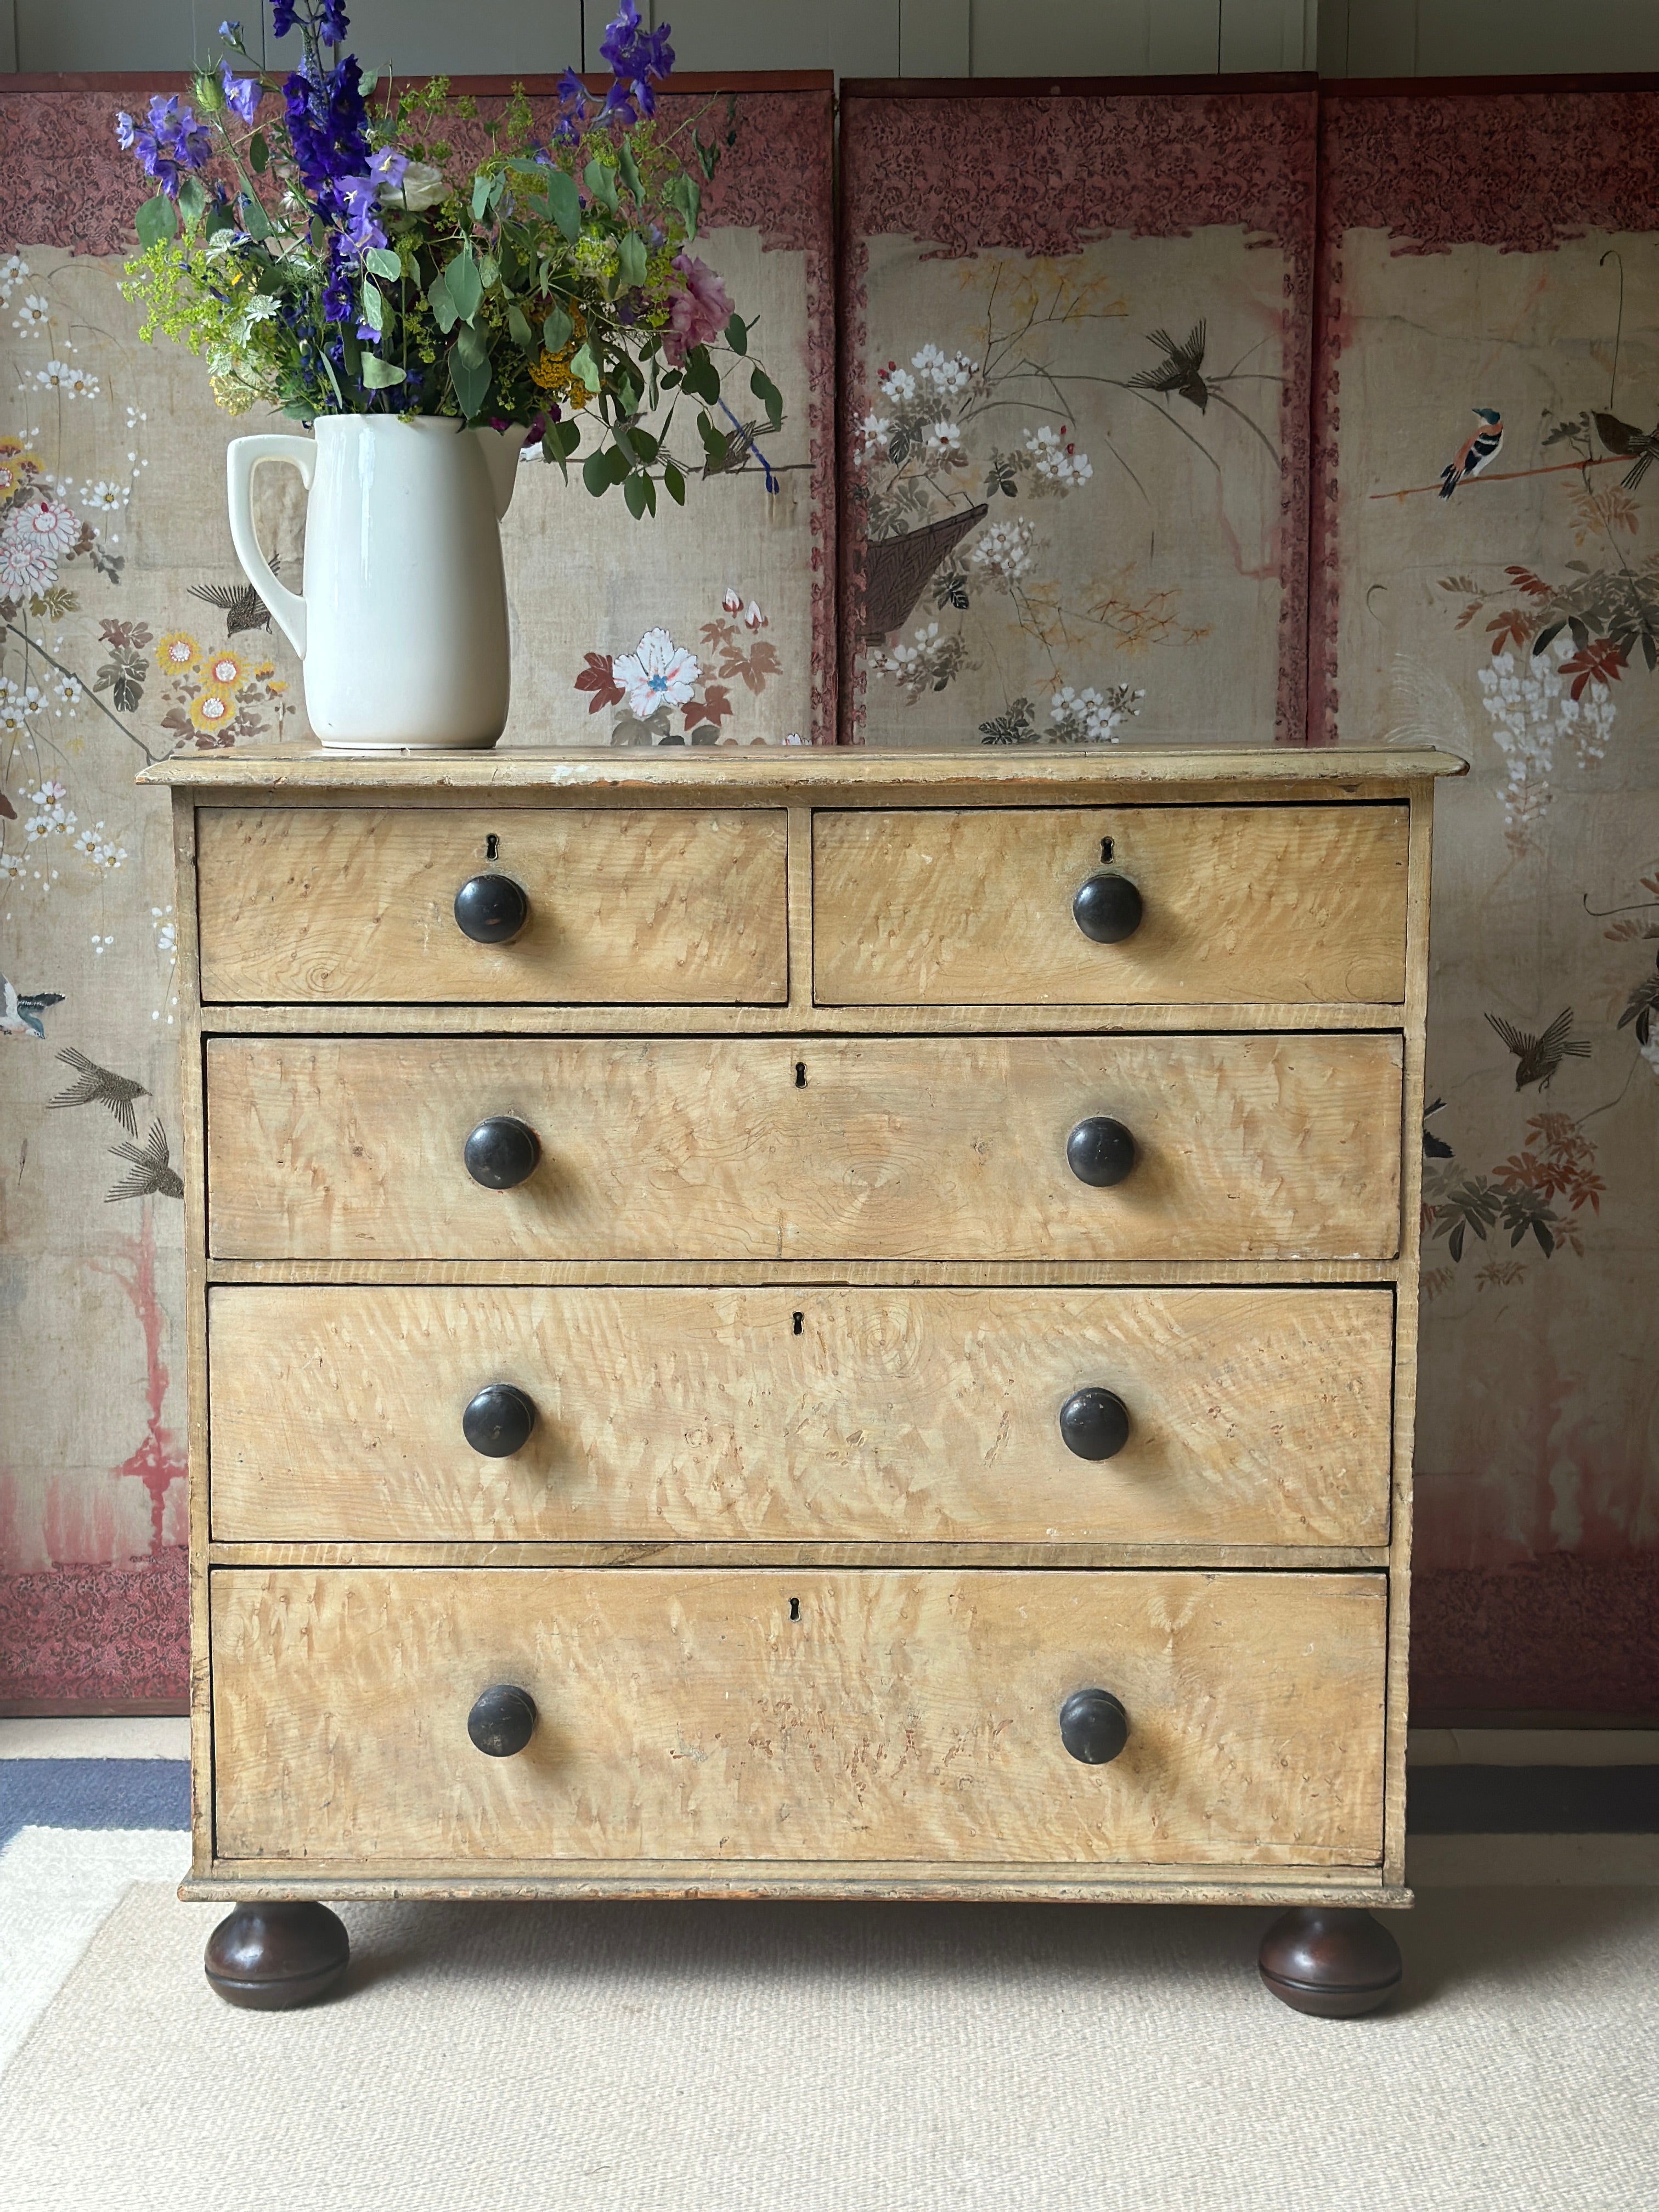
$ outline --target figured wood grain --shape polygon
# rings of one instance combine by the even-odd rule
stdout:
[[[1287,787],[1322,787],[1339,796],[1387,796],[1413,779],[1466,775],[1468,763],[1443,750],[1409,746],[1298,747],[1114,745],[1097,753],[1033,749],[783,748],[677,750],[562,747],[505,748],[466,754],[349,757],[309,746],[253,746],[223,754],[179,752],[142,771],[139,782],[188,787],[204,795],[247,789],[292,793],[366,791],[420,797],[448,793],[600,792],[629,801],[659,792],[853,793],[919,788],[982,792],[990,804],[998,792],[1187,787],[1212,793],[1247,788],[1263,797]]]
[[[1000,1005],[1399,1001],[1404,997],[1407,808],[1301,805],[820,811],[814,817],[814,992],[828,1005]],[[1071,913],[1074,893],[1103,865],[1103,851],[1142,895],[1144,915],[1133,935],[1116,945],[1097,945],[1083,935]]]
[[[495,815],[486,810],[203,810],[198,832],[204,997],[209,1001],[574,1002],[782,1003],[787,995],[786,814],[777,806],[750,810],[574,809]],[[529,921],[510,943],[486,946],[466,939],[453,919],[455,893],[470,877],[488,872],[509,877],[529,894]]]
[[[557,1875],[502,1860],[479,1872],[477,1862],[426,1863],[419,1875],[322,1875],[306,1862],[259,1861],[258,1875],[220,1869],[181,1881],[177,1894],[185,1901],[217,1903],[290,1899],[325,1901],[562,1901],[727,1899],[737,1901],[803,1899],[927,1902],[1183,1903],[1264,1907],[1316,1905],[1376,1909],[1408,1908],[1413,1894],[1401,1886],[1385,1886],[1375,1869],[1345,1868],[1337,1872],[1291,1868],[1108,1868],[1101,1869],[920,1865],[913,1862],[811,1865],[762,1861],[732,1863],[683,1861],[659,1866],[600,1861],[562,1863]]]
[[[220,1287],[211,1292],[213,1529],[218,1541],[701,1540],[713,1543],[806,1539],[1252,1546],[1374,1546],[1387,1540],[1394,1298],[1387,1291],[486,1291]],[[499,1381],[522,1389],[538,1409],[530,1441],[510,1458],[482,1457],[463,1438],[460,1414],[476,1391]],[[1130,1441],[1109,1462],[1083,1462],[1065,1448],[1057,1417],[1066,1397],[1088,1385],[1112,1389],[1130,1409]]]
[[[1401,1038],[1393,1033],[1124,1038],[494,1042],[214,1038],[207,1048],[210,1251],[218,1258],[1028,1259],[1384,1258],[1399,1245]],[[518,1115],[542,1138],[542,1164],[516,1190],[482,1190],[460,1165],[467,1133],[489,1115]],[[1133,1131],[1141,1156],[1128,1180],[1110,1189],[1085,1187],[1065,1164],[1067,1133],[1088,1115],[1115,1115]]]
[[[217,1862],[305,1859],[319,1869],[418,1868],[422,1861],[744,1859],[1046,1863],[1375,1865],[1380,1854],[1385,1583],[1381,1576],[549,1571],[215,1571],[211,1579]],[[1080,1765],[1060,1746],[1057,1709],[1071,1691],[1097,1683],[1115,1691],[1131,1716],[1127,1748],[1108,1766]],[[465,1716],[480,1690],[498,1680],[527,1688],[541,1717],[526,1752],[489,1760],[470,1746]]]

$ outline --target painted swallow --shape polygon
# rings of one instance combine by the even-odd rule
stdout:
[[[156,1119],[143,1145],[125,1142],[111,1148],[112,1156],[134,1163],[132,1169],[106,1195],[106,1203],[155,1194],[183,1198],[183,1182],[170,1164],[168,1142],[162,1124]]]
[[[1209,389],[1201,374],[1206,343],[1206,320],[1200,320],[1194,325],[1183,343],[1177,344],[1167,330],[1160,329],[1148,334],[1147,342],[1163,351],[1166,359],[1157,368],[1141,370],[1127,379],[1128,387],[1161,393],[1178,393],[1202,412],[1206,411]]]
[[[1592,1050],[1589,1041],[1571,1039],[1574,1011],[1568,1006],[1555,1018],[1540,1036],[1519,1031],[1503,1018],[1489,1012],[1484,1017],[1516,1059],[1516,1087],[1518,1091],[1536,1081],[1541,1092],[1548,1089],[1565,1056],[1589,1058]]]
[[[1607,452],[1618,457],[1631,459],[1633,464],[1621,481],[1623,489],[1635,490],[1659,453],[1659,425],[1650,434],[1607,413],[1597,411],[1593,417],[1598,434]]]
[[[1427,1125],[1431,1116],[1443,1109],[1444,1099],[1438,1098],[1424,1109],[1422,1140],[1425,1158],[1447,1159],[1454,1157],[1454,1147],[1431,1130]]]
[[[1463,446],[1455,461],[1443,470],[1439,497],[1449,500],[1459,483],[1474,479],[1496,458],[1501,447],[1504,432],[1499,411],[1482,406],[1473,410],[1483,426]]]
[[[100,1066],[73,1047],[59,1050],[58,1059],[76,1071],[79,1079],[47,1102],[52,1108],[65,1108],[93,1103],[105,1104],[130,1138],[137,1136],[133,1101],[149,1095],[146,1086]]]
[[[196,585],[189,587],[191,595],[225,613],[227,637],[246,629],[271,629],[271,616],[262,598],[251,584]],[[280,559],[273,558],[271,565],[274,574],[280,570]]]
[[[41,1015],[46,1008],[62,1003],[64,994],[53,992],[19,994],[8,978],[0,975],[0,1033],[9,1035],[32,1035],[38,1039],[44,1039],[45,1032]]]

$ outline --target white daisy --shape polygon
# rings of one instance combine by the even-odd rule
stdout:
[[[915,398],[917,388],[915,379],[907,371],[890,363],[887,368],[878,376],[878,382],[884,397],[894,404],[902,405]]]
[[[14,328],[27,331],[44,327],[50,321],[50,307],[46,299],[30,294],[25,297],[17,316],[14,318]]]
[[[82,506],[100,512],[118,512],[125,507],[130,495],[128,488],[118,483],[104,480],[81,486],[80,496]]]
[[[657,627],[644,634],[634,654],[615,657],[612,665],[614,680],[624,686],[629,708],[637,720],[645,720],[663,706],[679,707],[689,702],[701,676],[700,664],[686,649],[677,647],[667,631]]]
[[[946,459],[961,447],[961,434],[957,426],[951,421],[941,419],[927,426],[923,441],[923,450],[929,459],[936,462]]]

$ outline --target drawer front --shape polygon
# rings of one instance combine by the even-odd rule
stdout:
[[[819,812],[814,817],[814,981],[819,1003],[850,1005],[1399,1003],[1404,1000],[1407,811],[1403,805],[1330,805]],[[1103,865],[1103,847],[1141,894],[1142,916],[1133,933],[1116,944],[1091,942],[1073,916],[1078,888]]]
[[[895,1040],[211,1040],[207,1054],[210,1252],[224,1258],[840,1260],[1385,1259],[1397,1249],[1401,1050],[1398,1035]],[[540,1164],[517,1188],[489,1190],[471,1181],[461,1159],[470,1132],[492,1116],[518,1117],[540,1137]],[[1080,1182],[1066,1165],[1068,1134],[1090,1117],[1114,1117],[1132,1131],[1139,1157],[1127,1177],[1109,1188]]]
[[[787,998],[786,814],[781,810],[202,810],[196,816],[203,993],[204,1001],[778,1004]],[[471,878],[504,875],[527,894],[528,918],[509,943],[474,943],[456,921],[455,894]]]
[[[361,1868],[569,1859],[1361,1865],[1380,1858],[1386,1598],[1381,1575],[343,1569],[214,1571],[210,1592],[216,1856],[222,1863],[285,1857]],[[1061,1747],[1057,1715],[1068,1695],[1090,1686],[1109,1690],[1127,1711],[1127,1746],[1109,1765],[1082,1765]],[[482,1690],[502,1682],[528,1690],[539,1717],[527,1747],[511,1758],[483,1757],[468,1741],[467,1714]]]
[[[568,1290],[225,1286],[210,1291],[212,1526],[224,1540],[873,1540],[1376,1545],[1389,1537],[1393,1300],[1388,1290]],[[479,1394],[504,1383],[532,1401],[535,1424],[516,1451],[487,1456],[466,1442],[462,1417]],[[1127,1411],[1128,1440],[1104,1460],[1080,1456],[1062,1434],[1060,1409],[1085,1390],[1109,1391]],[[1074,1413],[1073,1440],[1092,1441]]]

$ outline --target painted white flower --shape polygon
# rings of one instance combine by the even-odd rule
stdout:
[[[9,882],[16,880],[26,873],[25,863],[18,854],[8,852],[0,852],[0,881]]]
[[[637,720],[646,720],[662,706],[681,707],[690,700],[701,676],[700,664],[686,649],[677,647],[667,631],[657,627],[644,634],[634,654],[615,657],[612,665],[613,679],[625,689],[629,708]]]
[[[8,698],[0,702],[0,737],[14,738],[26,734],[29,727],[26,712],[19,702]]]
[[[859,427],[860,447],[860,459],[867,459],[875,454],[886,453],[889,437],[893,427],[893,418],[872,411],[863,418]]]
[[[0,283],[9,287],[30,274],[28,264],[14,252],[0,258]]]
[[[728,615],[735,616],[742,611],[744,604],[742,594],[734,587],[728,587],[723,596],[721,602],[722,610]]]
[[[78,366],[69,366],[64,370],[59,384],[67,396],[94,399],[100,396],[100,386],[96,380]]]
[[[69,364],[59,359],[53,358],[49,360],[44,368],[36,372],[35,381],[37,385],[59,390],[65,388],[72,374],[76,374]]]
[[[17,516],[15,509],[0,534],[0,585],[9,596],[19,598],[44,592],[57,578],[57,562],[51,550],[13,526]]]
[[[929,343],[913,356],[912,366],[923,385],[943,396],[953,396],[966,391],[975,374],[976,365],[963,354],[948,355]]]
[[[79,678],[70,672],[59,675],[52,687],[58,699],[72,710],[78,705],[83,695],[83,684]]]
[[[1111,741],[1120,721],[1137,714],[1145,692],[1118,684],[1105,696],[1092,686],[1077,691],[1072,686],[1059,685],[1050,698],[1049,705],[1054,735],[1063,741],[1076,743]]]
[[[997,521],[982,531],[975,542],[970,556],[974,563],[1002,584],[1010,585],[1030,571],[1034,559],[1032,525],[1022,518],[1009,521]]]
[[[165,957],[172,957],[176,951],[176,924],[173,920],[167,920],[160,925],[156,931],[156,944],[158,951]]]
[[[81,523],[70,508],[50,498],[32,498],[11,510],[5,520],[4,535],[15,535],[49,552],[60,555],[70,550],[80,535]]]
[[[38,295],[27,295],[17,315],[14,319],[14,328],[27,330],[42,327],[50,321],[50,309],[48,301]]]
[[[1073,444],[1066,442],[1065,424],[1057,430],[1045,424],[1026,436],[1024,443],[1037,489],[1063,492],[1076,489],[1091,479],[1094,471],[1086,454],[1079,453]]]
[[[29,817],[24,827],[24,835],[27,841],[35,845],[43,842],[53,834],[54,825],[48,815],[38,814]]]
[[[878,386],[884,398],[901,407],[915,398],[917,390],[915,379],[907,371],[890,362],[878,378]]]
[[[62,802],[68,798],[67,787],[55,779],[48,779],[42,781],[37,789],[28,794],[30,803],[40,808],[46,808]]]
[[[745,627],[757,634],[760,629],[769,626],[769,619],[763,613],[757,601],[751,599],[744,611],[743,619]]]
[[[922,442],[924,453],[930,460],[937,462],[946,459],[961,448],[961,434],[957,425],[946,419],[939,419],[927,426]]]

